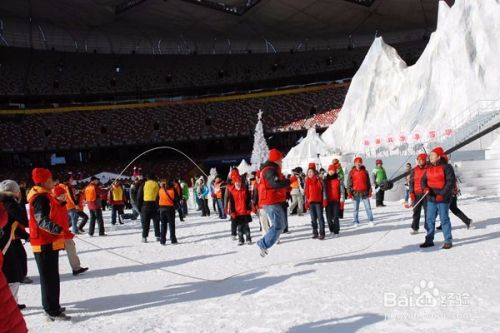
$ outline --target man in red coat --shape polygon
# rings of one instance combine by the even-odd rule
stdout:
[[[323,208],[327,206],[326,194],[324,190],[323,182],[317,172],[315,163],[310,163],[308,168],[307,175],[305,182],[305,190],[306,208],[310,210],[311,221],[313,232],[312,239],[325,240],[325,224],[323,212]],[[318,232],[318,225],[319,227],[319,235]]]
[[[372,195],[370,179],[369,175],[364,165],[361,157],[356,157],[354,160],[354,165],[348,175],[347,182],[347,188],[348,198],[353,199],[355,205],[354,210],[354,227],[359,226],[359,210],[360,202],[362,201],[364,205],[368,218],[370,226],[374,226],[372,213],[369,199]]]
[[[32,178],[35,185],[28,194],[29,212],[30,241],[40,276],[40,281],[42,301],[42,305],[49,320],[68,320],[72,319],[64,314],[64,310],[60,305],[59,251],[64,249],[65,238],[64,233],[64,221],[57,219],[54,208],[56,204],[55,199],[51,194],[54,184],[50,170],[39,168],[35,168],[32,172]]]
[[[341,205],[344,201],[345,192],[345,188],[343,183],[337,174],[338,164],[333,164],[328,167],[328,173],[324,180],[327,199],[326,213],[327,221],[331,233],[331,237],[337,237],[339,233],[340,229],[340,224],[339,222]]]

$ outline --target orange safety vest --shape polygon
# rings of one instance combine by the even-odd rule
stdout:
[[[159,206],[165,206],[170,207],[174,206],[175,189],[171,188],[168,189],[160,188],[159,193]]]

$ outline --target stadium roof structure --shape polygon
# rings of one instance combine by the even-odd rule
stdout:
[[[73,0],[2,0],[0,4],[0,45],[42,48],[72,51],[93,50],[104,53],[128,53],[133,51],[141,53],[228,53],[249,51],[266,52],[312,49],[322,49],[346,47],[350,43],[360,45],[369,45],[376,34],[383,35],[385,40],[404,41],[421,38],[436,28],[438,1],[434,0],[95,0],[91,1]]]

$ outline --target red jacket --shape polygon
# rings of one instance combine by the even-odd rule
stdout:
[[[29,216],[30,242],[32,246],[33,252],[42,252],[44,246],[51,246],[52,250],[60,250],[64,249],[64,241],[65,237],[64,230],[65,224],[59,216],[56,205],[58,204],[55,198],[50,193],[50,192],[38,186],[34,186],[28,195],[29,207]],[[41,199],[38,197],[44,197],[47,199]]]
[[[55,200],[54,204],[51,208],[51,215],[53,219],[53,221],[57,223],[58,224],[63,226],[64,238],[67,239],[73,239],[75,235],[70,231],[69,226],[69,218],[67,209],[65,204],[61,204],[59,201]]]
[[[429,200],[436,202],[450,202],[456,182],[456,179],[453,168],[450,164],[442,160],[436,165],[432,165],[428,166],[421,180],[421,185],[425,192],[429,191]]]
[[[326,197],[322,180],[317,176],[311,178],[307,177],[305,181],[305,196],[306,202],[311,203],[323,203],[323,201]]]
[[[260,181],[262,186],[259,186],[259,202],[263,205],[261,206],[272,205],[286,202],[286,191],[290,184],[290,181],[286,179],[281,172],[281,168],[276,164],[272,162],[267,162],[261,171],[261,179]]]
[[[342,197],[343,200],[343,194],[342,196],[343,189],[342,184],[337,174],[332,175],[334,176],[327,175],[327,176],[324,181],[325,185],[325,189],[328,202],[340,202]]]
[[[0,323],[0,332],[17,333],[24,333],[28,332],[24,319],[19,309],[10,289],[4,274],[2,270],[3,262],[3,254],[1,250],[0,252]]]
[[[363,195],[361,196],[369,195],[371,191],[371,185],[369,176],[364,166],[362,166],[359,170],[354,167],[351,170],[348,175],[347,184],[347,190],[349,194],[356,195]]]
[[[422,178],[426,171],[427,167],[427,166],[422,167],[418,166],[416,166],[412,171],[410,175],[409,187],[410,193],[412,193],[415,195],[421,195],[424,193],[424,189],[422,187],[421,182]]]
[[[233,219],[239,216],[251,215],[250,194],[247,188],[242,185],[239,190],[233,185],[229,190],[230,192],[229,209],[228,209]]]

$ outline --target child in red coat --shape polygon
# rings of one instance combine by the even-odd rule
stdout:
[[[243,245],[245,242],[244,235],[245,235],[247,244],[252,244],[249,224],[252,220],[251,215],[251,196],[247,187],[242,184],[241,176],[237,175],[233,175],[232,182],[233,186],[229,187],[229,200],[228,211],[231,215],[231,219],[234,220],[237,226],[237,231],[239,239],[238,245]]]

